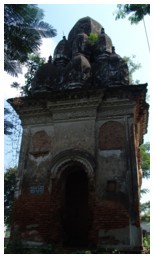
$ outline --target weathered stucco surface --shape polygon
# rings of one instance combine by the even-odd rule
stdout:
[[[138,179],[137,170],[138,166],[136,158],[134,139],[135,135],[132,129],[135,122],[134,117],[135,102],[129,100],[124,96],[123,100],[114,99],[114,106],[112,99],[110,104],[110,98],[104,101],[97,92],[91,94],[88,98],[72,93],[69,97],[56,101],[46,101],[46,112],[41,108],[39,98],[35,104],[35,118],[33,115],[33,109],[29,104],[25,102],[19,112],[23,125],[23,137],[22,141],[19,165],[19,179],[14,208],[14,221],[12,231],[18,226],[23,243],[29,243],[38,245],[45,243],[53,243],[57,246],[61,246],[68,244],[69,234],[74,234],[78,235],[83,242],[100,247],[113,248],[118,248],[124,250],[141,248],[141,241],[139,215]],[[87,200],[84,204],[82,198],[78,199],[74,199],[74,203],[80,203],[77,208],[71,199],[66,198],[67,181],[72,172],[79,174],[85,174],[88,186],[86,196]],[[68,218],[76,209],[80,210],[81,214],[76,222],[71,222],[71,216],[68,223]],[[78,187],[74,185],[74,189],[80,189],[82,184],[78,183]],[[82,233],[83,239],[77,231],[78,227]],[[66,209],[66,202],[73,204]],[[112,103],[114,109],[106,109]],[[77,227],[73,227],[71,223],[75,223]],[[108,141],[105,140],[105,136],[108,137]],[[43,123],[42,125],[42,118],[44,114]],[[76,194],[73,191],[70,195]],[[86,221],[83,215],[86,214]],[[82,209],[82,205],[87,208]],[[70,229],[74,228],[74,233]]]
[[[54,53],[54,61],[50,56],[49,63],[42,65],[36,74],[32,85],[31,96],[8,100],[20,116],[23,128],[23,132],[18,171],[18,179],[16,189],[11,234],[12,240],[16,232],[24,245],[40,245],[51,244],[60,250],[70,246],[96,248],[98,247],[123,250],[127,252],[141,252],[142,246],[140,227],[139,204],[139,190],[141,179],[141,160],[139,150],[139,146],[142,142],[147,127],[148,107],[145,101],[146,95],[146,84],[136,85],[129,85],[129,77],[127,64],[120,56],[116,54],[110,38],[107,35],[101,25],[89,17],[85,17],[77,22],[69,34],[68,40],[64,37],[57,46]],[[93,45],[89,45],[88,38],[91,32],[98,32],[98,41]]]

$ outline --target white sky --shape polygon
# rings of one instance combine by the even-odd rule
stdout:
[[[6,99],[15,97],[20,96],[20,92],[17,92],[19,91],[15,89],[10,87],[10,86],[12,83],[12,82],[16,81],[24,85],[24,75],[26,72],[26,68],[23,68],[22,70],[22,74],[19,74],[18,77],[14,77],[10,75],[4,71],[4,77],[5,85],[3,89],[4,98],[6,101]],[[42,44],[40,48],[41,57],[45,57],[47,61],[49,56],[50,50],[52,55],[53,52],[55,47],[56,46],[54,41],[51,39],[43,39],[42,42]]]

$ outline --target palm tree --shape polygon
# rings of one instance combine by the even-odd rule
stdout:
[[[41,43],[42,38],[52,37],[56,36],[56,30],[49,24],[42,21],[43,17],[44,17],[43,10],[37,7],[37,5],[31,4],[5,4],[4,7],[4,70],[13,76],[17,76],[21,69],[21,65],[28,60],[28,54],[34,53],[39,50]]]

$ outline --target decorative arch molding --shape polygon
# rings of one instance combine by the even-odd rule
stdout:
[[[52,161],[51,168],[51,177],[52,179],[56,178],[60,178],[60,177],[62,173],[67,167],[72,166],[75,164],[80,165],[85,171],[89,179],[94,177],[94,170],[96,166],[95,163],[94,159],[92,155],[86,151],[81,150],[77,149],[70,149],[62,152],[61,152],[54,157]]]

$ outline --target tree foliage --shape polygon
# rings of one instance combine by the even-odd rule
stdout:
[[[30,54],[29,57],[28,61],[25,62],[25,67],[27,67],[27,71],[24,76],[25,78],[25,83],[26,84],[22,85],[17,82],[13,82],[11,85],[12,89],[13,88],[19,89],[22,96],[27,96],[31,95],[31,84],[35,74],[39,67],[41,65],[45,62],[45,58],[41,58],[39,53],[35,53],[37,54]],[[18,124],[14,124],[11,120],[12,115],[12,111],[7,107],[5,107],[4,110],[4,134],[6,135],[10,135],[13,133],[13,129],[18,126],[16,125]]]
[[[4,7],[4,67],[5,71],[14,76],[17,76],[20,71],[21,73],[21,65],[28,60],[28,54],[37,52],[41,44],[41,39],[43,38],[52,37],[56,36],[56,30],[50,25],[42,20],[44,16],[43,11],[34,4],[5,4]]]
[[[143,239],[143,245],[145,250],[144,251],[145,254],[150,254],[150,235],[146,235]]]
[[[13,82],[11,85],[11,87],[18,89],[20,89],[20,92],[22,96],[30,96],[31,94],[31,85],[36,72],[41,65],[45,63],[45,58],[41,58],[39,53],[35,53],[37,54],[31,54],[29,55],[29,59],[30,60],[26,61],[25,66],[27,69],[27,71],[24,76],[25,78],[25,83],[26,84],[22,85],[16,82]]]
[[[9,116],[11,112],[8,108],[4,108],[4,134],[7,135],[11,135],[12,134],[13,124],[8,118],[8,116]]]
[[[116,19],[125,18],[128,14],[129,16],[128,20],[129,19],[131,23],[132,24],[136,24],[141,21],[144,17],[146,15],[150,15],[150,4],[119,4],[117,6],[118,10],[116,12]]]
[[[150,201],[147,202],[142,204],[141,205],[141,212],[148,214],[150,214]]]
[[[5,225],[9,227],[11,223],[11,217],[13,205],[14,195],[16,180],[17,168],[15,167],[16,168],[11,168],[7,169],[7,170],[4,176],[4,219]]]
[[[141,153],[141,165],[143,173],[143,178],[149,179],[150,175],[150,143],[148,142],[144,144],[143,143],[140,147]],[[142,221],[143,220],[147,222],[150,222],[150,201],[147,202],[143,203],[140,204],[140,207]],[[145,194],[146,193],[150,191],[147,189],[141,189],[141,194]]]
[[[143,143],[140,147],[141,155],[141,166],[143,173],[143,178],[145,179],[149,179],[150,177],[150,143],[148,142],[144,144]],[[149,189],[145,188],[142,188],[140,191],[141,197],[144,193],[145,194],[149,192]]]
[[[143,178],[149,179],[150,177],[150,143],[148,142],[144,144],[143,143],[140,147],[141,153],[141,165],[143,172]]]
[[[133,79],[133,75],[137,70],[141,68],[141,64],[139,63],[134,62],[134,60],[136,56],[134,55],[133,55],[130,57],[124,56],[123,59],[127,63],[129,71],[129,83],[131,84],[135,83],[133,84],[138,84],[139,82],[139,80],[134,81]]]

